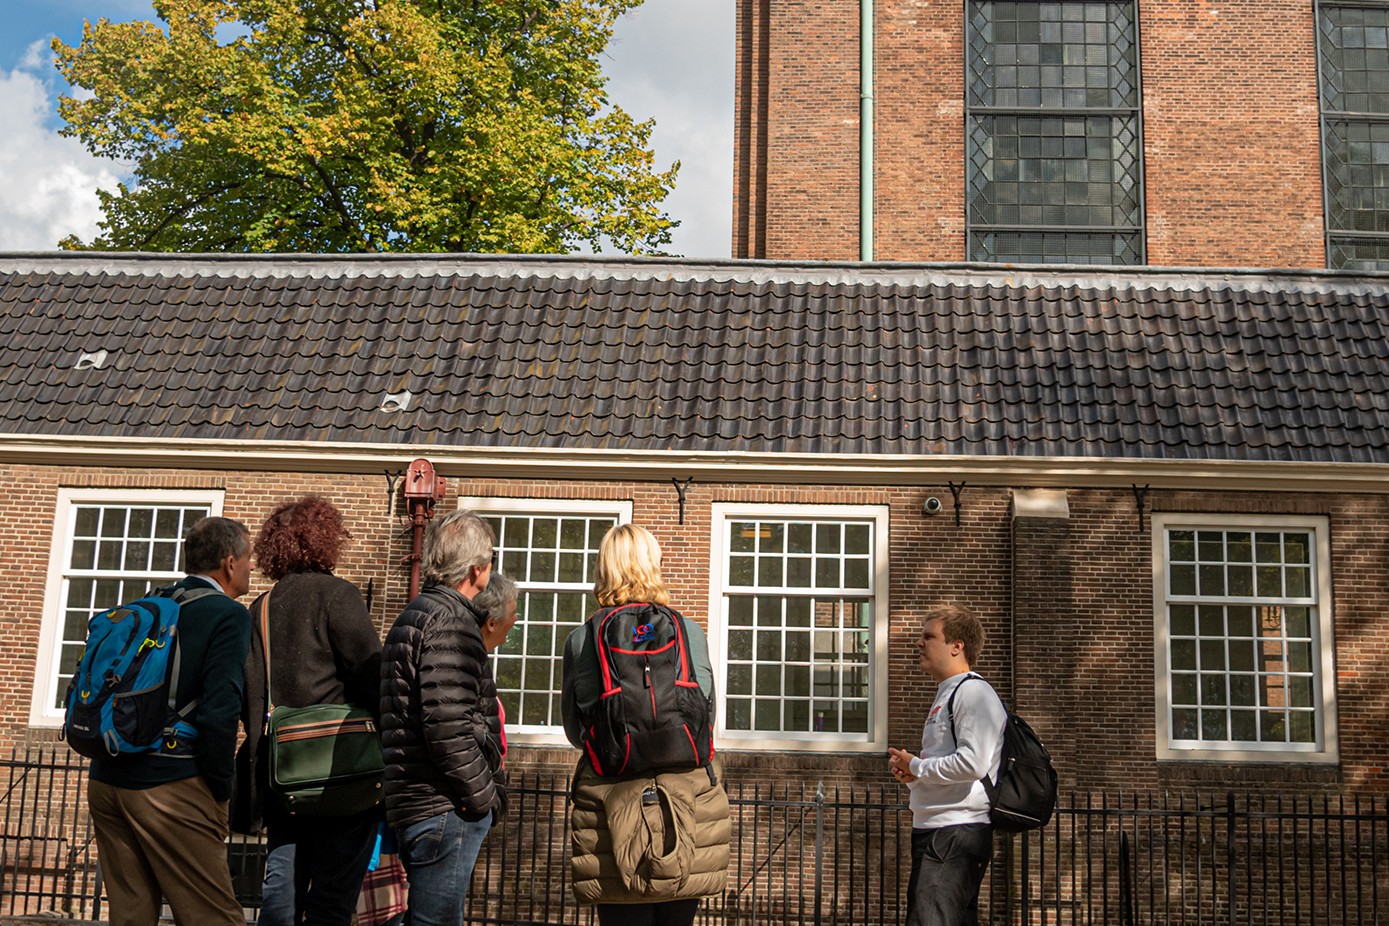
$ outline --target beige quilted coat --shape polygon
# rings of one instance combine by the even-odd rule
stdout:
[[[718,761],[706,768],[616,780],[598,778],[586,762],[581,761],[572,796],[571,823],[571,868],[574,893],[580,904],[649,902],[700,897],[723,893],[729,860],[729,806]]]

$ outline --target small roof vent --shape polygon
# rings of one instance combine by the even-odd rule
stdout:
[[[412,393],[408,390],[397,393],[386,393],[379,407],[379,411],[390,412],[402,412],[407,411],[413,397]]]
[[[108,351],[103,349],[93,353],[81,353],[77,361],[74,366],[74,370],[98,369],[103,366],[108,357]]]

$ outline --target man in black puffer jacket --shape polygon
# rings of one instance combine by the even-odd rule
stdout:
[[[482,842],[506,796],[499,777],[501,730],[494,683],[480,629],[484,615],[473,606],[472,599],[487,586],[491,573],[495,538],[490,527],[470,511],[455,511],[431,523],[424,540],[422,570],[427,583],[418,597],[409,603],[388,634],[382,655],[381,726],[386,767],[385,802],[388,822],[396,832],[410,884],[409,905],[411,926],[461,926],[469,879]]]

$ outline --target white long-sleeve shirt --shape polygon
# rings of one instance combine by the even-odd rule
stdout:
[[[989,822],[989,797],[980,779],[987,773],[994,780],[998,774],[1002,745],[1002,735],[1007,717],[1001,701],[990,685],[978,675],[965,682],[972,673],[960,673],[940,683],[923,729],[921,753],[910,762],[910,771],[918,777],[909,787],[914,828],[930,829],[963,824]],[[964,683],[954,701],[954,735],[947,705],[954,689]]]

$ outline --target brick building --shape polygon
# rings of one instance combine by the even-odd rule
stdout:
[[[1389,5],[1380,0],[1128,0],[1038,2],[871,0],[854,3],[742,0],[738,3],[734,256],[781,260],[996,261],[1170,266],[1389,269],[1389,184]]]
[[[11,616],[0,626],[0,658],[12,683],[0,690],[0,746],[54,738],[59,700],[91,612],[177,574],[177,539],[188,519],[213,511],[257,525],[280,499],[314,491],[336,500],[356,537],[339,572],[365,589],[383,630],[407,598],[399,479],[413,458],[428,457],[449,482],[444,506],[474,506],[497,525],[503,569],[522,582],[524,622],[497,660],[519,767],[564,769],[574,757],[558,728],[559,647],[588,610],[594,549],[607,525],[631,519],[656,531],[678,607],[709,629],[722,704],[718,737],[732,774],[746,780],[885,781],[884,748],[916,742],[930,691],[913,655],[919,608],[932,601],[968,602],[987,615],[990,640],[981,668],[1053,744],[1067,788],[1157,788],[1213,784],[1323,792],[1389,792],[1383,760],[1389,632],[1382,616],[1389,579],[1389,335],[1383,277],[1328,273],[1011,270],[536,258],[13,256],[0,257],[0,533]]]

